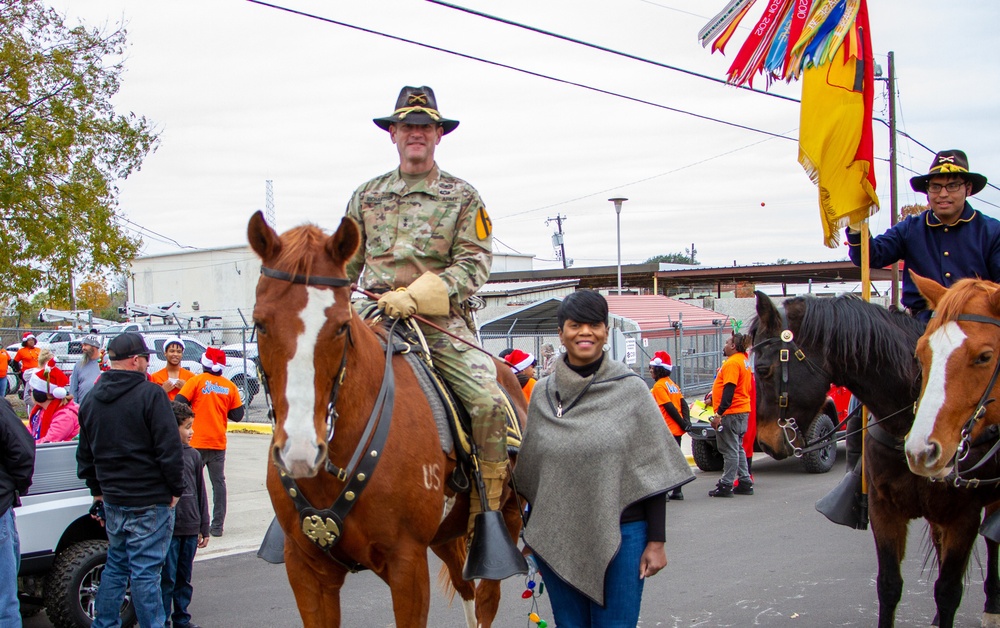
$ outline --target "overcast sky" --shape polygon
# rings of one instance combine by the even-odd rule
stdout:
[[[244,243],[247,219],[265,204],[265,179],[273,180],[278,231],[309,221],[334,230],[355,187],[397,166],[395,147],[370,119],[390,114],[402,85],[429,85],[435,90],[442,115],[462,122],[437,148],[438,165],[478,188],[494,221],[495,251],[534,254],[536,268],[556,267],[547,219],[563,215],[567,256],[583,267],[616,263],[616,221],[610,196],[628,197],[621,215],[622,262],[633,263],[695,245],[700,262],[714,266],[790,260],[820,261],[846,258],[846,250],[824,248],[814,187],[797,162],[798,104],[608,54],[420,0],[311,1],[274,0],[282,6],[600,89],[790,137],[777,138],[328,23],[238,0],[52,0],[72,25],[81,20],[93,27],[125,20],[131,45],[117,108],[151,118],[160,130],[160,147],[130,179],[120,182],[122,213],[146,229],[144,255]],[[1000,184],[1000,155],[997,151],[1000,78],[996,57],[1000,4],[992,0],[968,0],[945,5],[927,0],[877,0],[869,3],[876,61],[886,69],[886,52],[895,51],[900,128],[933,149],[964,148],[974,169]],[[456,0],[455,4],[721,79],[766,2],[759,1],[725,56],[709,54],[697,41],[698,30],[726,1],[578,0]],[[883,210],[872,222],[877,234],[889,227],[888,135],[884,124],[874,123],[878,184]],[[899,165],[924,174],[933,154],[900,137]],[[1000,218],[1000,192],[989,187],[971,202],[986,213]],[[909,190],[910,171],[900,168],[899,205],[926,201]],[[875,117],[887,118],[886,83],[877,83]],[[799,97],[800,84],[771,86],[774,93]]]

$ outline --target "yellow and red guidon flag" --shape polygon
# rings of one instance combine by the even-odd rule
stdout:
[[[866,0],[771,0],[736,56],[728,73],[730,82],[740,84],[749,83],[755,74],[764,74],[770,79],[791,81],[801,76],[803,83],[800,124],[799,161],[819,189],[820,212],[826,246],[835,248],[839,239],[839,227],[862,220],[877,211],[879,207],[873,166],[872,111],[874,87],[874,65]],[[704,47],[713,42],[713,51],[722,49],[755,0],[730,0],[729,4],[702,29],[698,36]]]
[[[820,213],[826,247],[836,247],[839,241],[839,228],[861,221],[877,211],[879,207],[873,163],[872,113],[874,85],[874,65],[865,0],[861,0],[855,24],[828,63],[803,70],[799,141],[799,161],[819,190]]]

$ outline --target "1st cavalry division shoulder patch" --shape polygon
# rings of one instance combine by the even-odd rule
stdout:
[[[492,229],[492,222],[485,209],[485,207],[480,207],[477,212],[476,217],[476,233],[479,240],[485,240],[491,235]]]

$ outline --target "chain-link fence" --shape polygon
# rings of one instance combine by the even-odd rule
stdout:
[[[673,366],[671,377],[686,395],[696,397],[710,391],[716,374],[723,361],[722,348],[733,330],[726,324],[703,327],[687,327],[679,323],[669,327],[636,331],[613,329],[609,336],[610,352],[617,357],[626,356],[628,352],[622,341],[634,340],[635,352],[634,363],[630,364],[632,370],[644,378],[651,387],[652,383],[648,373],[648,365],[656,351],[666,351],[671,355]],[[560,343],[557,335],[511,334],[491,334],[484,333],[481,338],[482,344],[491,354],[498,355],[504,348],[519,349],[535,356],[539,364],[543,363],[543,346],[550,343],[557,351]]]

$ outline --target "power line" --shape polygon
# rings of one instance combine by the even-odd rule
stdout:
[[[453,4],[442,0],[428,0],[429,2],[466,13],[558,39],[648,64],[729,86],[784,100],[799,103],[799,99],[756,89],[743,85],[730,83],[729,81],[712,76],[631,54],[550,31]]]
[[[140,232],[144,231],[151,235],[156,236],[183,249],[192,249],[197,250],[197,247],[183,245],[174,239],[154,231],[136,223],[123,216],[118,216],[119,219],[137,228]]]
[[[359,26],[259,0],[246,0],[249,2],[270,8],[367,33],[459,57],[514,71],[528,75],[579,88],[670,111],[744,130],[773,137],[784,137],[784,139],[795,140],[772,132],[696,113],[612,91],[556,77],[472,55],[467,54]]]

